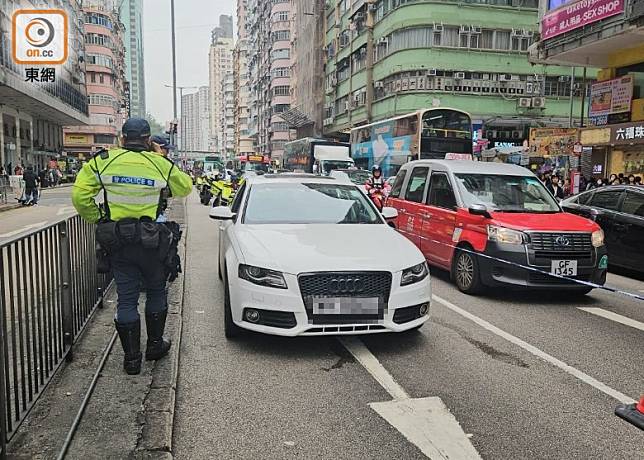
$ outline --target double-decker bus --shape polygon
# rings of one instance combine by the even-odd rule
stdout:
[[[242,155],[235,158],[234,166],[236,170],[243,172],[241,173],[250,172],[268,172],[271,163],[269,155]]]
[[[351,138],[352,156],[359,168],[369,169],[375,164],[380,165],[386,178],[395,175],[404,163],[418,159],[438,159],[471,157],[473,146],[472,139],[473,135],[471,118],[468,113],[460,110],[447,108],[430,108],[351,129]]]

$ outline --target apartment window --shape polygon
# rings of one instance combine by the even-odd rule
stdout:
[[[108,16],[98,13],[85,13],[85,23],[99,25],[111,29],[113,28],[112,23]]]
[[[271,34],[272,38],[272,41],[286,41],[290,40],[290,31],[288,30],[279,30],[281,31],[276,31]]]
[[[285,122],[275,122],[273,123],[272,124],[272,131],[275,132],[280,132],[289,131],[289,127],[287,123]]]
[[[271,58],[272,60],[283,59],[289,59],[290,57],[290,49],[286,48],[284,49],[277,49],[272,51],[271,54]]]
[[[118,109],[118,105],[116,99],[110,95],[100,94],[90,94],[88,97],[89,104],[94,105],[99,105],[113,107],[114,109]]]
[[[282,12],[278,12],[274,14],[272,20],[274,21],[272,22],[277,22],[288,21],[288,12],[284,11]]]
[[[284,86],[277,86],[273,88],[273,95],[276,96],[289,96],[290,94],[290,86],[286,85]]]
[[[281,113],[286,111],[290,109],[290,104],[277,104],[273,106],[273,113]]]
[[[101,34],[89,33],[85,35],[85,39],[87,45],[88,44],[103,46],[110,48],[113,46],[112,40],[109,36]]]
[[[94,65],[98,65],[110,68],[113,68],[113,61],[111,57],[106,55],[100,54],[88,54],[86,58],[87,64]]]
[[[288,77],[291,75],[290,68],[286,67],[279,67],[272,69],[271,73],[273,77]]]
[[[99,82],[102,84],[104,84],[104,76],[103,74],[99,74]]]
[[[96,83],[96,74],[94,72],[90,72],[89,74],[90,78],[90,82],[92,83]]]

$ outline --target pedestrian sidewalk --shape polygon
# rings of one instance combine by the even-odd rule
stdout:
[[[117,337],[67,453],[66,459],[78,459],[171,458],[172,427],[181,332],[181,314],[183,299],[183,274],[168,288],[169,312],[165,335],[174,342],[170,355],[157,362],[143,362],[143,372],[137,376],[127,376],[122,369],[123,352]],[[95,312],[78,343],[73,348],[73,362],[64,363],[9,444],[8,451],[10,459],[45,459],[56,458],[62,447],[105,351],[114,335],[113,318],[116,306],[116,292],[112,287],[106,294],[103,307]],[[170,204],[169,217],[185,227],[185,202],[177,200]],[[179,248],[185,265],[185,243],[183,239]],[[142,320],[141,344],[145,346],[145,326]],[[144,295],[142,295],[140,311],[143,316]]]

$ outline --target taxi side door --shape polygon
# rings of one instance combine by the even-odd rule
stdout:
[[[428,179],[430,168],[427,166],[414,166],[410,172],[402,198],[398,207],[399,214],[398,223],[398,229],[420,249],[421,245],[422,220],[425,212],[425,207],[424,202],[427,191]]]
[[[454,246],[453,241],[457,224],[457,203],[454,191],[447,172],[435,171],[431,175],[428,194],[426,201],[426,210],[423,216],[421,250],[428,261],[445,269],[450,269]]]

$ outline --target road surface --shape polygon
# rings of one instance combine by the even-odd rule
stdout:
[[[426,458],[419,447],[424,441],[402,434],[413,428],[416,414],[413,408],[390,423],[378,414],[374,403],[392,401],[392,391],[384,389],[388,383],[412,398],[432,398],[445,404],[482,459],[627,459],[642,458],[642,432],[612,415],[618,401],[638,398],[644,390],[644,302],[607,292],[594,292],[579,302],[556,292],[537,294],[504,291],[474,298],[458,292],[443,272],[433,272],[434,299],[431,309],[431,320],[420,331],[400,335],[386,334],[345,341],[332,338],[280,338],[250,334],[237,341],[227,341],[223,334],[223,290],[216,273],[216,223],[208,219],[206,210],[193,194],[188,203],[188,244],[183,333],[177,395],[173,453],[177,459],[202,458],[371,458]],[[608,283],[635,292],[644,290],[642,281],[610,274]],[[437,436],[430,430],[420,436],[435,442]],[[439,426],[450,414],[436,414]]]
[[[0,244],[26,233],[39,229],[64,218],[73,215],[75,211],[72,205],[71,198],[72,186],[60,186],[56,188],[47,188],[42,190],[41,194],[41,198],[37,206],[27,207],[23,207],[0,213]]]

